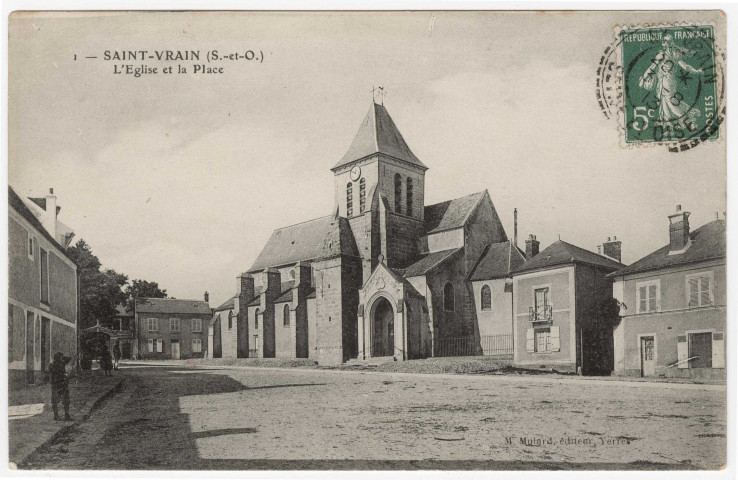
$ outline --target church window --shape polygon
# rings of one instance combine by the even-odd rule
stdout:
[[[284,307],[283,320],[283,326],[285,327],[289,327],[290,325],[290,312],[289,305],[286,304]]]
[[[491,291],[489,285],[483,285],[481,292],[481,310],[491,310]]]
[[[254,319],[254,323],[255,329],[258,329],[259,327],[259,314],[260,312],[258,308],[255,311]]]
[[[353,215],[353,201],[352,184],[350,181],[347,185],[346,189],[347,209],[347,216],[349,217]]]
[[[453,285],[449,281],[444,288],[444,293],[443,297],[444,301],[444,311],[455,311],[455,294]]]
[[[406,214],[411,217],[413,213],[413,182],[412,178],[407,178],[406,187]]]
[[[228,329],[231,330],[232,330],[232,324],[233,326],[232,317],[232,311],[229,310],[228,315]]]
[[[361,177],[360,182],[360,213],[363,213],[365,211],[366,201],[366,190],[365,179]]]
[[[395,212],[401,213],[402,197],[401,199],[402,191],[402,179],[399,173],[395,175],[395,186],[394,184],[395,189],[394,193],[395,207]]]

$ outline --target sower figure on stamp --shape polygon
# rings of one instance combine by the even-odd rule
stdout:
[[[662,48],[652,63],[639,79],[639,86],[645,89],[653,91],[659,101],[658,112],[658,119],[661,124],[668,124],[679,123],[692,132],[695,118],[699,117],[701,112],[684,101],[684,96],[678,90],[678,83],[679,79],[675,70],[677,66],[687,72],[698,75],[703,71],[692,67],[682,59],[686,56],[692,56],[695,52],[676,46],[671,35],[664,35],[662,42]]]
[[[118,370],[119,365],[119,361],[121,357],[121,351],[119,341],[116,341],[113,348],[114,366],[114,370]]]
[[[65,413],[64,420],[71,421],[72,419],[69,413],[69,397],[68,380],[65,367],[72,360],[68,357],[65,357],[61,352],[57,352],[54,357],[54,360],[49,367],[49,371],[52,391],[51,401],[54,414],[54,420],[62,420],[58,413],[58,404],[60,399],[63,405]]]

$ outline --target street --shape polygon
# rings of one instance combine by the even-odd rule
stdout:
[[[556,379],[540,376],[425,375],[355,372],[312,369],[204,368],[136,366],[114,372],[125,377],[124,386],[87,420],[35,455],[23,468],[48,469],[573,469],[717,469],[726,462],[725,386],[657,384]]]

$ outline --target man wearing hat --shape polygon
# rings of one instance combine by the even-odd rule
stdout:
[[[73,420],[69,413],[69,396],[68,381],[65,366],[72,360],[68,357],[65,357],[61,352],[57,352],[54,356],[54,360],[49,367],[49,371],[52,391],[51,403],[54,414],[54,420],[58,421],[62,420],[58,413],[58,405],[60,398],[64,407],[65,415],[63,420],[68,421]]]

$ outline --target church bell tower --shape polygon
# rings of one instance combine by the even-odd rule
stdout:
[[[424,234],[424,178],[427,167],[413,154],[384,106],[373,101],[348,150],[341,160],[333,167],[335,191],[335,207],[339,216],[348,218],[362,258],[363,270],[363,281],[367,280],[380,258],[390,267],[402,268],[418,255],[418,238]]]

